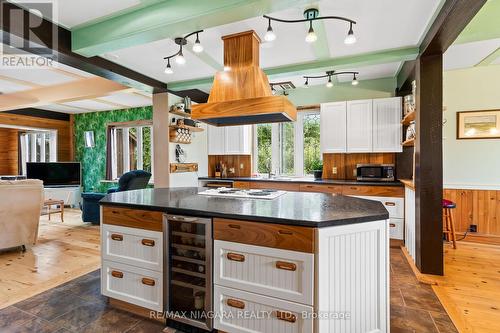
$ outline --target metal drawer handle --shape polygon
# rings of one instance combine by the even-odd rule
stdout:
[[[390,223],[389,226],[392,227],[396,227],[396,224],[392,223]]]
[[[111,275],[116,278],[123,278],[123,272],[113,270],[112,272],[111,270]]]
[[[155,280],[148,278],[142,278],[142,281],[141,279],[142,284],[150,286],[155,286]]]
[[[233,224],[229,224],[228,227],[230,228],[237,229],[241,229],[241,226],[239,225]]]
[[[280,261],[276,261],[276,268],[279,269],[290,271],[296,271],[297,267],[296,264],[288,262]]]
[[[396,206],[396,203],[394,202],[385,202],[385,205],[388,206]]]
[[[117,241],[123,241],[123,235],[117,234],[111,234],[111,239]]]
[[[194,222],[198,220],[197,218],[192,217],[174,216],[169,215],[168,218],[168,219],[176,221],[187,222]]]
[[[227,299],[226,303],[227,303],[228,306],[240,309],[244,309],[245,307],[245,303],[242,301],[237,300],[233,299]]]
[[[155,246],[155,241],[150,239],[142,239],[141,244],[142,242],[142,245],[151,247]]]
[[[297,317],[293,314],[290,312],[276,310],[276,317],[277,319],[292,323],[295,323],[297,319]]]
[[[292,231],[286,230],[279,230],[278,233],[284,235],[292,235],[293,233]]]
[[[350,187],[351,190],[356,190],[359,188],[355,187]]]
[[[227,254],[227,259],[232,261],[243,262],[245,261],[245,256],[240,254],[230,252],[228,253]]]

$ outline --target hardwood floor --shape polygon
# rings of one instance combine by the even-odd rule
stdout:
[[[23,253],[19,250],[0,252],[0,309],[20,301],[100,268],[100,240],[99,227],[82,223],[80,211],[68,209],[65,212],[65,223],[60,223],[59,214],[52,215],[52,221],[48,222],[47,216],[41,216],[39,231],[39,238],[37,244]]]
[[[455,251],[450,245],[445,244],[445,277],[426,276],[437,283],[431,287],[438,297],[460,332],[488,333],[493,332],[500,332],[500,246],[462,242],[458,242],[458,247]]]

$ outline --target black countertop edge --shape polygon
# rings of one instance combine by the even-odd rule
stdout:
[[[276,182],[295,183],[314,184],[347,185],[370,186],[391,186],[402,187],[405,185],[399,181],[392,181],[388,182],[378,181],[374,182],[366,181],[344,180],[328,179],[324,179],[316,180],[313,178],[305,178],[275,179],[271,179],[248,177],[230,177],[226,178],[206,177],[199,177],[198,180],[205,181],[242,181],[265,182]]]
[[[195,210],[174,208],[168,208],[156,206],[110,202],[101,202],[100,205],[105,206],[117,206],[126,208],[155,211],[178,215],[183,215],[210,218],[221,218],[247,221],[299,226],[318,228],[347,225],[368,222],[370,222],[389,219],[389,214],[372,215],[368,217],[364,217],[350,218],[341,220],[317,222],[313,221],[295,220],[268,217],[256,216],[225,214],[214,212],[208,212]]]

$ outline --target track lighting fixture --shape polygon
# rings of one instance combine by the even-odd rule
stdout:
[[[359,72],[350,71],[336,72],[332,70],[333,71],[327,71],[326,74],[322,75],[314,76],[304,76],[302,77],[306,80],[303,88],[307,88],[309,84],[309,79],[329,78],[326,84],[327,89],[328,88],[332,88],[333,86],[332,76],[351,74],[353,75],[352,84],[354,86],[358,85],[359,81],[357,80],[357,76]]]
[[[199,37],[199,33],[203,32],[203,30],[199,30],[191,33],[183,37],[178,37],[174,39],[175,44],[179,45],[179,51],[171,55],[163,58],[167,61],[167,65],[164,71],[167,74],[172,74],[173,70],[170,64],[170,59],[174,58],[177,65],[183,65],[186,63],[186,59],[183,54],[183,48],[187,43],[187,38],[188,38],[196,34],[196,39],[192,49],[196,53],[203,52],[203,47],[200,41]]]
[[[274,41],[276,38],[276,36],[271,26],[271,19],[269,19],[268,26],[266,33],[264,37],[265,41],[270,42]]]
[[[273,30],[271,26],[271,21],[275,21],[285,23],[290,23],[309,22],[309,29],[305,39],[309,43],[314,43],[318,38],[313,28],[312,22],[316,20],[320,20],[331,19],[343,21],[349,23],[349,30],[347,35],[344,41],[346,45],[347,44],[354,44],[356,40],[353,29],[353,25],[357,23],[350,19],[344,17],[336,16],[328,16],[320,17],[318,9],[314,8],[304,10],[304,19],[289,20],[276,18],[265,15],[263,17],[268,20],[268,26],[267,31],[264,38],[268,42],[276,39],[276,35]]]

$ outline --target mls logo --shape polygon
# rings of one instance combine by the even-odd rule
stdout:
[[[0,10],[1,28],[3,32],[1,48],[1,58],[0,67],[9,68],[17,68],[50,67],[55,65],[56,53],[52,50],[57,50],[58,36],[58,30],[56,25],[51,22],[56,22],[57,8],[55,0],[24,0],[12,2],[1,1],[0,6]]]

